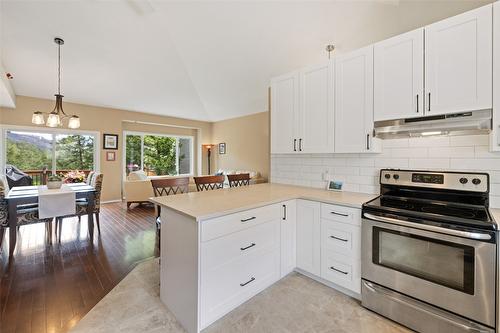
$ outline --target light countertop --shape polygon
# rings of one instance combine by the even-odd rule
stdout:
[[[500,224],[500,209],[498,208],[489,208],[490,212],[493,218],[497,223],[497,225]]]
[[[350,192],[339,192],[296,186],[267,183],[235,188],[231,188],[199,192],[194,192],[178,195],[151,198],[150,201],[191,217],[199,221],[205,220],[241,211],[268,205],[294,199],[300,199],[311,200],[328,203],[357,208],[361,208],[362,204],[376,197],[374,194],[369,194]]]

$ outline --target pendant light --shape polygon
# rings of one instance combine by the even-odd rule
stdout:
[[[37,125],[41,125],[46,124],[46,126],[51,127],[59,127],[63,125],[63,120],[69,117],[68,124],[68,128],[75,129],[80,127],[80,118],[75,115],[69,116],[64,112],[62,102],[63,94],[62,96],[60,91],[61,81],[61,56],[60,47],[64,44],[64,40],[60,38],[55,38],[54,41],[58,46],[58,91],[55,95],[56,99],[56,103],[54,109],[48,115],[47,122],[45,123],[44,113],[37,111],[33,113],[32,118],[32,123]]]

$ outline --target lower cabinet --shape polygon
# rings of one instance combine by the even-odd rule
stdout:
[[[320,203],[306,200],[297,200],[296,218],[297,228],[297,266],[298,268],[313,274],[319,276],[321,271],[320,250],[321,250],[320,243],[321,226],[320,219]]]
[[[280,220],[272,220],[225,236],[201,243],[201,328],[206,327],[221,317],[275,282],[280,279]],[[276,209],[280,208],[276,204]]]

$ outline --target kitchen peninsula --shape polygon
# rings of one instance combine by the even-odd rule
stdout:
[[[360,298],[360,243],[361,205],[375,196],[369,194],[329,191],[295,186],[274,184],[261,184],[253,186],[154,198],[150,200],[162,206],[160,296],[162,301],[172,312],[188,332],[198,332],[291,272],[295,270],[356,298]]]

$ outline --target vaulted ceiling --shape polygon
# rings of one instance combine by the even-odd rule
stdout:
[[[336,52],[344,52],[467,10],[492,1],[443,0],[439,1],[408,0],[336,1],[172,1],[124,0],[107,1],[89,0],[56,0],[18,1],[0,0],[0,54],[5,70],[15,75],[11,82],[17,94],[50,99],[56,90],[56,45],[52,42],[55,35],[64,38],[66,42],[62,49],[62,88],[66,101],[208,121],[215,121],[267,110],[267,88],[271,77],[307,65],[326,60],[325,44],[336,44]]]

